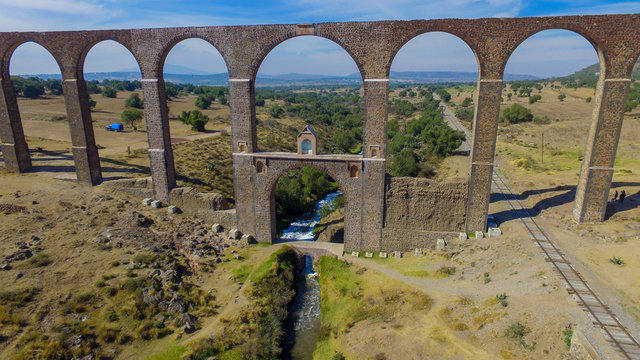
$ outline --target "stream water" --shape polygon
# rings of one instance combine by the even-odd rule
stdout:
[[[326,204],[334,201],[336,197],[342,194],[339,190],[338,192],[330,193],[320,200],[316,201],[315,210],[304,214],[300,216],[290,223],[289,227],[283,230],[280,240],[296,240],[309,241],[313,240],[313,229],[320,220],[319,210]]]
[[[290,316],[291,320],[288,353],[284,359],[301,360],[308,360],[313,359],[313,353],[316,347],[317,339],[320,327],[320,317],[321,313],[320,302],[320,286],[314,272],[313,265],[313,258],[309,256],[304,256],[304,266],[301,272],[297,277],[298,292],[292,304]],[[304,214],[293,221],[288,228],[283,231],[280,239],[291,241],[293,240],[308,241],[313,241],[313,228],[320,220],[319,210],[327,203],[332,203],[336,197],[343,193],[335,192],[327,195],[322,199],[316,202],[314,211]]]

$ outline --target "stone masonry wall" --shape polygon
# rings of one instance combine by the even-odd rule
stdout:
[[[433,247],[437,238],[443,238],[458,237],[458,232],[465,231],[467,195],[467,181],[456,181],[440,183],[429,179],[387,176],[386,185],[382,248],[387,251],[401,250],[406,251],[418,247]]]

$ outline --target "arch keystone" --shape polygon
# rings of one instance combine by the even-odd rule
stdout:
[[[305,35],[315,35],[315,27],[313,24],[305,23],[301,23],[296,25],[296,36]]]

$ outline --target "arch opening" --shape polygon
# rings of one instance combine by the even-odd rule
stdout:
[[[193,187],[201,191],[217,192],[230,199],[234,199],[230,117],[227,66],[219,51],[210,43],[200,38],[189,38],[180,41],[167,50],[160,65],[164,81],[171,139],[178,185]]]
[[[471,49],[463,40],[452,34],[441,32],[428,32],[415,37],[406,43],[396,54],[392,62],[390,74],[389,111],[387,126],[387,170],[392,176],[436,178],[443,180],[467,178],[469,158],[470,142],[465,142],[464,129],[470,129],[474,118],[477,91],[476,86],[479,66],[475,55]],[[454,117],[459,120],[449,125]]]
[[[271,50],[263,60],[256,75],[256,87],[255,96],[258,148],[262,151],[296,152],[296,135],[308,125],[313,128],[318,137],[317,148],[318,153],[357,154],[362,151],[362,131],[364,119],[364,113],[362,97],[362,81],[358,67],[352,57],[341,47],[333,41],[318,36],[301,36],[284,41]]]
[[[512,54],[506,63],[496,150],[496,164],[510,178],[515,192],[526,198],[536,195],[536,202],[529,211],[534,216],[545,210],[570,218],[576,196],[576,190],[587,144],[587,135],[592,124],[594,104],[599,102],[596,95],[600,79],[601,66],[599,57],[592,44],[581,35],[571,31],[554,29],[536,33],[521,43]],[[496,213],[499,222],[503,214]]]
[[[345,202],[339,184],[325,172],[316,168],[303,166],[295,169],[289,170],[279,177],[272,188],[271,203],[272,212],[276,218],[275,223],[277,238],[282,241],[293,241],[297,240],[306,241],[316,240],[318,241],[344,243],[344,220]]]
[[[99,150],[100,162],[104,180],[116,179],[126,177],[146,176],[150,174],[146,128],[144,116],[144,97],[142,93],[141,72],[135,57],[125,46],[113,40],[103,40],[90,47],[82,61],[82,74],[86,87],[90,112],[96,144]]]
[[[17,103],[16,113],[9,115],[20,120],[31,158],[33,171],[56,173],[58,177],[75,179],[75,169],[69,125],[62,88],[62,77],[60,68],[51,53],[42,46],[34,42],[26,42],[18,46],[11,54],[9,60],[9,73]]]

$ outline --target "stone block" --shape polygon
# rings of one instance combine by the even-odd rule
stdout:
[[[475,234],[476,239],[482,239],[484,236],[483,232],[481,231],[476,231]]]
[[[351,254],[351,256],[358,257],[359,257],[359,252],[355,251],[352,251]]]
[[[179,208],[174,205],[172,205],[167,208],[167,212],[170,214],[177,214],[181,212]]]
[[[229,231],[229,238],[233,240],[237,240],[241,238],[242,235],[240,231],[239,230],[234,228]]]
[[[500,229],[501,228],[495,227],[490,227],[489,229],[488,227],[488,231],[487,235],[490,237],[496,237],[501,235],[502,233]]]
[[[386,258],[384,259],[388,258],[388,253],[386,252],[380,252],[379,255],[380,258]]]
[[[423,254],[423,250],[420,248],[416,248],[414,251],[414,255],[417,256],[422,256]]]
[[[216,223],[217,224],[213,224],[211,229],[214,233],[218,233],[222,231],[223,229],[223,228],[220,224]]]
[[[243,234],[241,238],[241,241],[245,244],[247,245],[256,244],[257,242],[254,237],[249,234]]]
[[[162,206],[162,202],[158,200],[155,200],[151,202],[151,207],[156,208],[161,208]]]
[[[446,246],[447,245],[444,239],[437,239],[436,245],[436,249],[439,250],[443,250]]]
[[[150,206],[153,200],[154,199],[148,198],[146,198],[142,200],[142,204],[145,206]]]
[[[394,252],[394,257],[397,258],[402,258],[402,252],[398,251],[394,251],[393,254]]]
[[[365,252],[365,257],[368,258],[373,258],[373,253],[371,252]]]
[[[468,237],[467,236],[466,232],[460,232],[459,235],[459,240],[462,241],[466,241]]]

